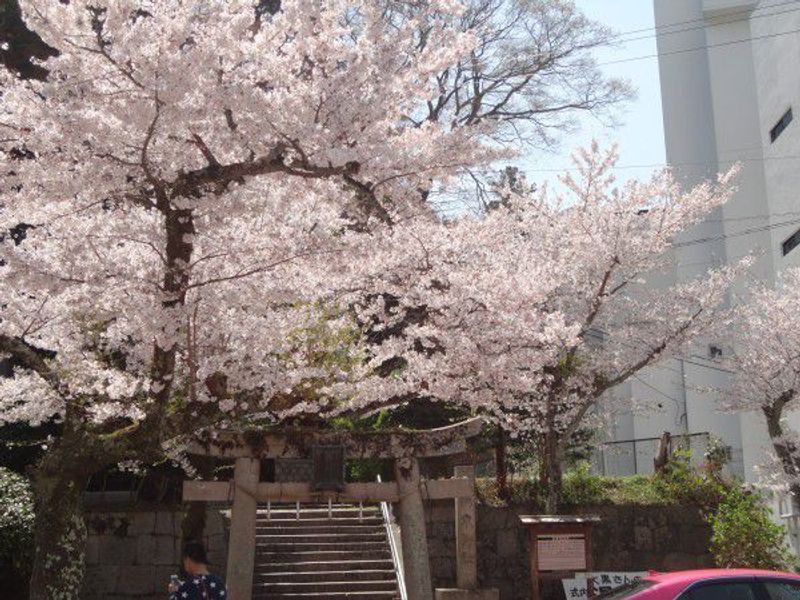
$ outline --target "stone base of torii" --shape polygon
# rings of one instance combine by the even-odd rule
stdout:
[[[183,501],[232,502],[227,571],[228,595],[229,600],[251,600],[255,557],[255,538],[258,503],[277,502],[322,503],[327,502],[374,503],[395,502],[400,526],[405,584],[408,600],[434,600],[427,541],[424,507],[425,500],[455,499],[457,589],[435,589],[435,600],[498,600],[498,590],[478,590],[474,466],[456,466],[453,478],[422,481],[418,459],[464,453],[467,449],[467,439],[478,434],[482,426],[481,419],[471,419],[458,424],[438,429],[419,431],[406,430],[371,432],[309,430],[231,431],[203,432],[189,449],[189,453],[235,459],[233,480],[229,482],[188,481],[184,483]],[[341,447],[346,458],[389,458],[394,460],[395,482],[347,483],[335,491],[317,491],[311,483],[269,483],[259,481],[261,459],[274,458],[308,458],[314,447]]]

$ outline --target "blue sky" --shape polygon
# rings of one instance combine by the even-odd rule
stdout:
[[[649,58],[616,64],[602,66],[607,75],[628,79],[637,90],[638,97],[623,108],[618,117],[619,127],[611,128],[591,117],[583,119],[579,132],[564,136],[560,147],[555,154],[536,152],[525,161],[524,166],[530,181],[555,181],[556,174],[545,170],[570,167],[570,155],[574,147],[587,144],[594,138],[604,144],[619,143],[620,153],[620,166],[664,164],[665,154],[657,58]],[[647,37],[596,52],[598,63],[656,54],[656,48],[652,0],[576,0],[576,4],[590,17],[605,24],[620,33],[646,29],[626,37]],[[622,180],[632,177],[645,177],[654,169],[648,168],[623,168],[618,170],[618,178]]]

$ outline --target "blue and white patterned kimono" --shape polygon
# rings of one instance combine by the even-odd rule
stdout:
[[[170,593],[170,600],[226,600],[227,594],[224,582],[218,577],[214,575],[201,575],[191,577],[182,583],[176,592]]]

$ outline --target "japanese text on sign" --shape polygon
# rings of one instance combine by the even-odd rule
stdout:
[[[586,569],[586,542],[584,534],[547,534],[549,535],[537,535],[538,567],[540,571],[581,571]]]
[[[609,592],[617,588],[639,580],[648,574],[643,572],[594,572],[583,574],[579,578],[570,579],[562,579],[566,600],[581,600],[589,597],[589,590],[591,589],[591,597],[595,597],[601,594]]]

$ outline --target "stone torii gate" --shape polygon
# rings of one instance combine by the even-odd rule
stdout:
[[[401,430],[356,432],[306,429],[227,431],[204,432],[189,446],[188,453],[235,460],[233,481],[227,482],[185,481],[183,489],[183,501],[231,501],[232,505],[227,571],[230,600],[251,600],[255,557],[255,534],[258,502],[308,502],[397,503],[400,524],[405,583],[409,600],[432,600],[433,596],[423,501],[455,498],[457,590],[436,590],[436,600],[487,599],[498,598],[496,590],[477,590],[477,566],[474,467],[456,467],[454,478],[422,481],[420,475],[419,458],[450,456],[467,452],[467,440],[480,432],[483,422],[479,417],[450,426],[429,430]],[[391,482],[345,483],[336,490],[318,490],[310,483],[272,483],[259,481],[261,459],[308,458],[319,447],[336,447],[342,449],[345,459],[380,458],[393,459],[395,480]]]

